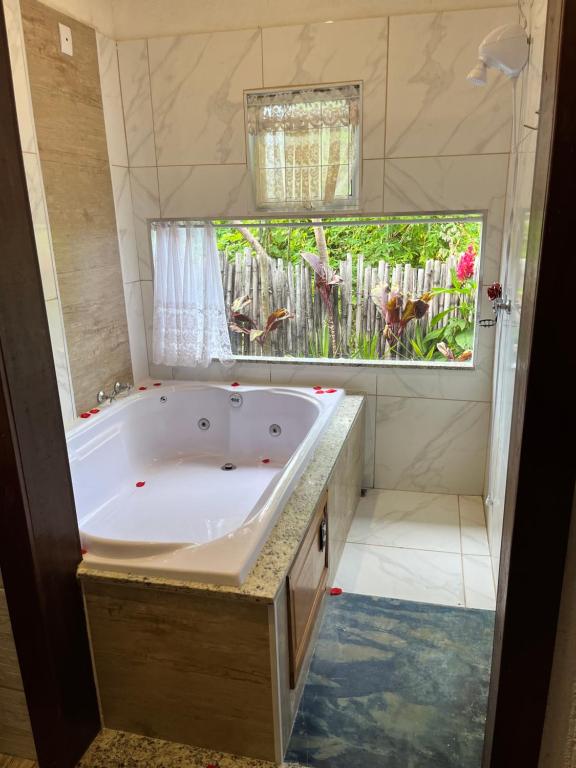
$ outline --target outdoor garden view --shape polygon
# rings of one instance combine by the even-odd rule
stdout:
[[[233,349],[235,355],[284,357],[289,358],[463,362],[472,360],[482,222],[479,216],[344,220],[340,219],[215,222],[225,298]]]

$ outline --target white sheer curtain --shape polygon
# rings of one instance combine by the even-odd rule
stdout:
[[[247,96],[247,116],[249,159],[253,175],[257,205],[264,208],[280,206],[327,209],[356,205],[358,201],[360,114],[360,85],[342,85],[250,93]]]
[[[155,224],[154,275],[153,363],[171,366],[208,366],[213,359],[218,359],[222,362],[232,362],[232,356],[215,233],[214,228],[207,222],[204,226],[175,222]]]

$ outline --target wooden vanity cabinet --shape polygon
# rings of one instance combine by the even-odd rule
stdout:
[[[295,689],[303,662],[307,651],[328,581],[329,569],[328,502],[328,490],[326,489],[320,499],[309,527],[287,577],[288,613],[290,668],[290,686]]]

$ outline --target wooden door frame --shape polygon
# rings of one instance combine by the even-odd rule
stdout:
[[[80,559],[80,544],[62,418],[18,129],[3,8],[0,3],[0,261],[0,564],[40,768],[73,768],[101,727],[81,593],[75,572]]]
[[[574,494],[574,406],[569,393],[574,391],[574,367],[566,329],[573,328],[573,304],[562,268],[562,256],[571,243],[576,195],[576,0],[549,0],[538,138],[528,238],[516,372],[496,616],[496,627],[484,757],[484,768],[537,768],[551,675]]]
[[[567,296],[557,256],[570,244],[571,205],[576,196],[574,159],[576,127],[576,0],[550,0],[541,118],[520,337],[497,613],[497,623],[484,764],[485,768],[537,768],[563,578],[575,469],[558,435],[570,415],[569,384],[562,390],[561,373],[571,353],[559,333],[550,334],[551,320],[559,327],[571,328],[571,296]],[[0,225],[2,233],[0,287],[0,465],[1,469],[0,564],[41,768],[72,768],[98,731],[100,724],[81,595],[76,578],[80,545],[55,373],[18,132],[4,18],[0,7]]]

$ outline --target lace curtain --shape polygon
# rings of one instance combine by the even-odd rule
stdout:
[[[249,153],[258,207],[297,207],[327,209],[356,205],[358,201],[360,98],[360,87],[356,85],[290,90],[268,93],[252,93],[247,95],[247,118]]]
[[[202,227],[190,224],[166,222],[155,225],[154,272],[153,362],[170,366],[208,366],[213,359],[218,359],[222,362],[232,361],[232,356],[215,233],[214,228],[209,223]]]

